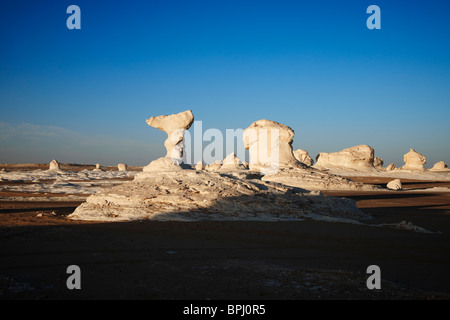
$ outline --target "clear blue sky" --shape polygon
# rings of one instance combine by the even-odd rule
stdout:
[[[450,165],[450,1],[349,0],[333,1],[298,1],[198,0],[118,1],[46,0],[40,1],[3,0],[0,11],[0,163],[47,163],[55,158],[62,162],[143,165],[164,154],[165,134],[145,124],[145,119],[154,115],[169,114],[191,109],[196,119],[203,121],[203,128],[245,128],[258,119],[270,119],[287,125],[295,129],[294,148],[307,149],[313,158],[320,152],[333,152],[359,144],[368,144],[387,163],[403,164],[403,156],[412,147],[427,156],[429,165],[441,160]],[[66,7],[76,3],[81,9],[81,30],[68,30]],[[381,8],[381,30],[368,30],[366,8],[373,3]]]

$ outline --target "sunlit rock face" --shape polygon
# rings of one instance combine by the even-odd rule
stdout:
[[[52,160],[49,165],[49,170],[53,171],[58,170],[60,170],[60,165],[58,161],[56,160]]]
[[[245,164],[242,160],[238,158],[234,152],[232,152],[222,161],[222,165],[219,170],[225,171],[223,170],[229,171],[243,169],[247,169],[246,165]]]
[[[429,170],[436,171],[445,171],[449,170],[447,164],[445,162],[441,161],[436,163],[435,163],[433,167]]]
[[[396,167],[394,163],[390,163],[386,168],[386,171],[392,171],[396,169]]]
[[[377,169],[385,169],[383,168],[384,160],[379,157],[374,157],[374,159],[373,166]]]
[[[396,179],[392,181],[391,181],[387,184],[387,188],[393,190],[401,190],[402,188],[401,180],[400,179]]]
[[[404,159],[405,165],[401,168],[405,170],[420,171],[424,171],[426,170],[424,166],[426,163],[426,157],[423,155],[417,152],[413,149],[411,148],[409,152],[408,153],[404,155]]]
[[[277,170],[280,168],[296,168],[304,166],[294,157],[292,145],[294,135],[294,131],[289,127],[274,121],[264,119],[254,122],[245,130],[243,135],[245,148],[249,150],[249,158],[250,156],[249,166],[250,170],[264,170],[268,172]]]
[[[300,161],[302,163],[308,166],[312,166],[314,163],[313,159],[311,158],[306,150],[300,149],[296,149],[298,150],[293,151],[293,153],[296,159]]]
[[[370,170],[374,169],[374,149],[367,145],[359,145],[357,146],[351,147],[338,152],[332,153],[320,153],[317,157],[315,167],[323,169],[338,168],[347,168],[357,170]]]

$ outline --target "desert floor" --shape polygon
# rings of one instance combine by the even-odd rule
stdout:
[[[66,218],[82,201],[60,202],[0,201],[0,299],[258,299],[450,299],[450,192],[422,192],[418,189],[437,187],[450,187],[450,182],[401,180],[406,191],[374,192],[322,192],[328,195],[353,198],[361,209],[375,217],[369,224],[392,223],[409,221],[434,233],[420,233],[389,228],[308,220],[296,222],[228,222],[224,221],[180,222],[141,221],[117,223],[100,223],[73,221]],[[382,290],[368,290],[366,268],[372,264],[381,267]],[[78,265],[81,270],[81,290],[68,290],[66,268],[71,265]],[[384,184],[393,179],[364,177],[351,179],[368,183]]]

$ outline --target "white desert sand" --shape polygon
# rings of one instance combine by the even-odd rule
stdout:
[[[50,197],[40,197],[37,200],[44,201],[54,200],[62,201],[66,199],[72,199],[76,196],[88,195],[96,193],[105,187],[124,182],[122,180],[131,178],[138,172],[134,171],[99,171],[89,170],[75,171],[56,169],[61,167],[58,162],[58,166],[50,170],[19,170],[0,172],[0,182],[5,183],[0,186],[0,191],[33,193],[40,194],[46,194]],[[23,200],[16,197],[1,196],[0,200],[16,201]],[[66,196],[51,197],[56,194]],[[34,199],[28,198],[29,201],[37,201]]]

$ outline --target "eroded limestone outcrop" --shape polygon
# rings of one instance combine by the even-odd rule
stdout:
[[[118,171],[126,171],[128,170],[128,166],[126,164],[120,163],[116,166],[118,167]]]
[[[86,202],[79,206],[68,218],[80,220],[97,220],[116,221],[146,219],[169,220],[185,220],[189,221],[206,219],[215,220],[267,220],[271,221],[288,220],[319,216],[328,219],[365,219],[370,217],[358,209],[353,200],[324,196],[319,192],[306,190],[297,184],[324,188],[328,187],[351,188],[358,185],[347,180],[330,175],[302,165],[294,156],[291,147],[293,132],[289,127],[267,120],[257,121],[249,127],[256,131],[247,130],[246,146],[250,148],[251,156],[256,156],[256,161],[250,162],[250,169],[257,167],[257,171],[248,170],[234,154],[229,155],[224,161],[206,166],[206,170],[195,170],[191,167],[182,167],[176,160],[177,156],[182,156],[184,131],[192,125],[193,117],[190,111],[182,114],[149,118],[148,124],[169,133],[165,144],[167,151],[166,156],[150,163],[146,171],[136,175],[134,180],[123,184],[104,189],[88,198]],[[280,169],[277,174],[266,176],[261,180],[260,167]],[[272,182],[268,177],[281,180],[285,179],[287,183]],[[258,156],[260,150],[268,153],[269,158]],[[264,129],[269,132],[269,140],[264,140]],[[229,165],[228,170],[221,170],[224,165]],[[239,170],[248,173],[239,175]]]
[[[298,149],[294,151],[293,152],[293,153],[296,159],[300,162],[308,166],[312,166],[314,164],[314,160],[309,156],[308,151],[302,149]]]
[[[306,166],[296,159],[293,153],[292,146],[294,131],[289,127],[273,121],[267,120],[260,120],[255,122],[248,128],[244,132],[244,145],[249,151],[250,161],[249,170],[259,171],[264,175],[262,180],[275,182],[290,186],[297,187],[309,190],[372,190],[377,189],[377,187],[356,182],[334,175],[330,174],[318,169]]]
[[[436,171],[445,171],[449,170],[449,169],[446,163],[442,161],[435,163],[433,167],[429,170]]]
[[[410,151],[406,154],[404,155],[404,159],[405,165],[401,168],[405,170],[418,171],[424,171],[426,170],[424,166],[426,163],[426,157],[423,155],[415,151],[414,149],[410,148]]]
[[[331,153],[321,153],[317,156],[316,161],[315,167],[320,169],[324,169],[343,168],[357,170],[374,170],[374,149],[367,145],[360,145],[344,149],[342,151]]]
[[[58,161],[56,160],[52,160],[49,165],[49,169],[48,170],[52,171],[56,171],[60,170],[60,165]]]
[[[95,169],[93,169],[93,171],[98,172],[102,172],[104,171],[99,163],[97,163]]]
[[[150,164],[143,168],[143,171],[177,170],[181,169],[184,147],[184,131],[189,129],[194,121],[194,117],[191,110],[186,111],[176,114],[168,115],[163,115],[156,117],[152,117],[146,120],[148,125],[163,131],[167,133],[168,136],[164,143],[166,150],[166,156],[153,161]]]
[[[238,158],[234,152],[232,152],[223,160],[222,165],[219,169],[223,171],[238,170],[244,170],[249,168],[247,167],[246,167],[245,163]]]
[[[268,173],[276,172],[280,168],[300,168],[305,167],[295,157],[293,153],[292,144],[294,132],[291,128],[287,126],[274,121],[263,119],[253,123],[243,132],[244,144],[245,148],[249,150],[250,159],[249,164],[249,170],[259,170]]]
[[[373,165],[375,168],[380,170],[384,169],[383,166],[384,162],[380,157],[376,157],[376,155],[374,158]]]
[[[396,169],[396,167],[394,163],[390,163],[386,168],[386,170],[387,172],[392,171],[395,169]]]

